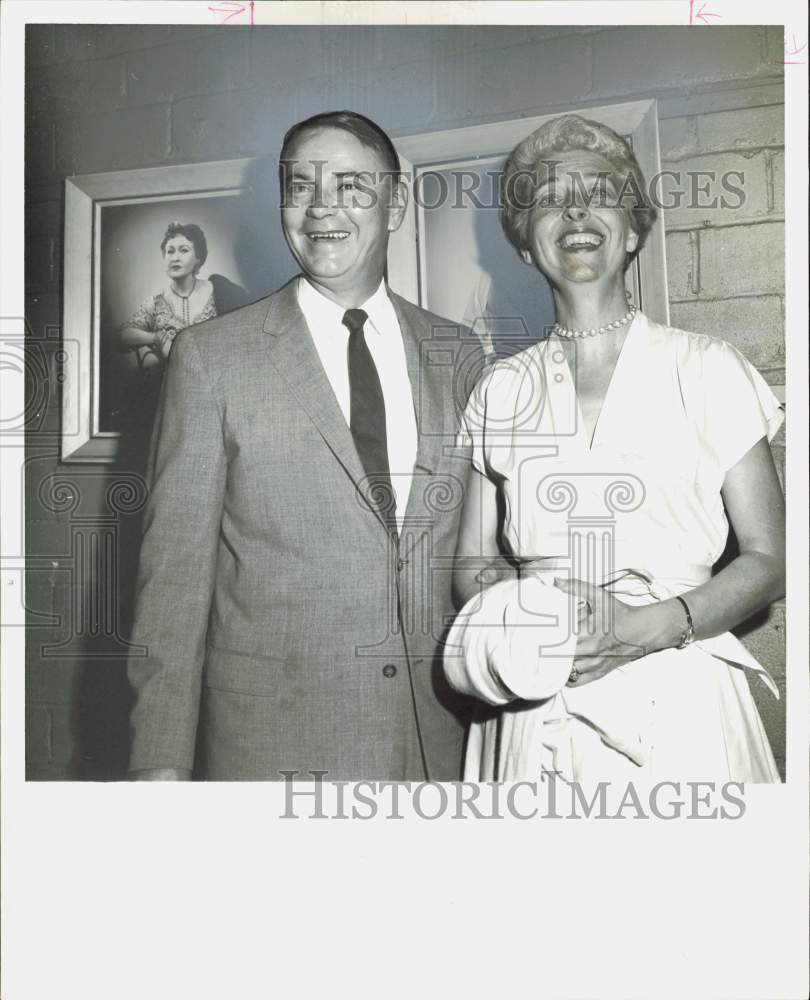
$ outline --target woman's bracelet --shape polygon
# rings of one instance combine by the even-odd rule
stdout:
[[[685,612],[687,621],[687,625],[681,636],[680,640],[675,648],[679,649],[683,649],[694,641],[695,633],[692,616],[689,608],[686,602],[682,597],[675,595],[675,599],[681,604]]]

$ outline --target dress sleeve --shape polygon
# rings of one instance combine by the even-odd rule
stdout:
[[[141,304],[133,315],[127,320],[121,324],[120,329],[131,327],[142,330],[146,332],[155,332],[157,328],[155,304],[153,299]]]
[[[710,343],[704,354],[701,387],[704,400],[702,437],[715,456],[724,473],[728,471],[763,437],[772,440],[784,420],[783,408],[757,369],[733,346],[723,341],[717,340]]]
[[[487,464],[485,456],[485,433],[487,398],[487,390],[491,375],[491,370],[486,372],[477,382],[471,393],[461,418],[459,430],[456,443],[458,447],[471,450],[471,459],[473,467],[483,475],[487,475]]]

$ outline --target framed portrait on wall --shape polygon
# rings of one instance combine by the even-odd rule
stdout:
[[[65,180],[64,318],[65,380],[62,387],[62,461],[108,463],[119,457],[126,438],[139,439],[141,452],[150,429],[163,370],[175,336],[182,329],[256,300],[294,273],[296,267],[283,242],[277,221],[276,162],[250,159],[79,176]]]

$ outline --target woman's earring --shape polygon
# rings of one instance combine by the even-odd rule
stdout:
[[[532,258],[530,252],[525,249],[520,252],[520,255],[524,263],[528,265],[532,265]]]

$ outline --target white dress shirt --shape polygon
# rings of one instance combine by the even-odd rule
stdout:
[[[412,481],[418,441],[412,390],[401,331],[396,313],[382,281],[376,292],[361,307],[369,317],[364,328],[366,342],[377,369],[383,395],[386,414],[386,431],[390,476],[396,503],[397,528],[401,531]],[[346,310],[321,294],[305,278],[298,281],[298,302],[306,321],[321,362],[347,424],[350,425],[350,391],[347,355],[349,332],[342,320]]]

